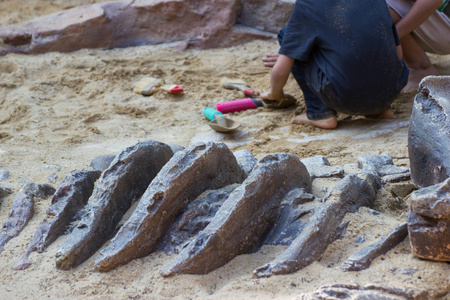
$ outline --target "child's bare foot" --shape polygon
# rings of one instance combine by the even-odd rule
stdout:
[[[379,114],[375,115],[368,115],[364,116],[367,118],[376,119],[393,119],[394,117],[394,112],[393,114],[392,110],[389,109]]]
[[[430,64],[428,67],[421,69],[414,69],[410,68],[410,71],[407,84],[406,85],[402,90],[402,94],[410,91],[414,89],[418,89],[418,86],[421,80],[425,77],[431,75],[439,75],[438,71],[437,70],[434,66]]]
[[[315,120],[308,119],[307,115],[306,114],[302,114],[294,117],[291,121],[292,124],[303,124],[325,129],[333,129],[337,127],[337,118],[333,116],[333,117],[325,119]]]

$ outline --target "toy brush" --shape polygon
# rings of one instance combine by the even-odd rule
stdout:
[[[147,95],[145,96],[151,95],[156,92],[159,91],[165,91],[174,94],[183,92],[183,91],[182,87],[178,85],[174,85],[164,84],[164,80],[156,78],[150,77],[146,77],[135,83],[134,88],[134,92],[138,94]]]
[[[222,78],[221,80],[221,84],[224,88],[242,91],[244,92],[244,94],[251,97],[256,95],[256,93],[254,90],[250,88],[250,85],[241,79],[236,79]]]

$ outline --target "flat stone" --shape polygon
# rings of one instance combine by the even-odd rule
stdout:
[[[419,83],[419,93],[415,96],[408,136],[408,150],[409,154],[412,180],[418,187],[424,187],[434,185],[441,182],[450,177],[450,76],[427,76]]]
[[[438,261],[450,261],[450,178],[441,183],[418,190],[412,193],[410,197],[411,205],[411,210],[408,217],[408,225],[410,242],[413,255],[421,258]]]
[[[336,177],[340,178],[344,177],[344,169],[340,167],[335,167],[331,166],[328,160],[325,156],[315,156],[307,158],[301,160],[307,168],[312,180],[316,178],[323,178]]]

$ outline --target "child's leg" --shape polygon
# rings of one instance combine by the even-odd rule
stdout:
[[[305,77],[306,68],[305,64],[298,61],[296,61],[291,71],[292,74],[302,90],[305,99],[306,113],[297,116],[292,119],[291,123],[298,124],[305,124],[326,129],[332,129],[337,127],[336,112],[335,112],[324,105],[320,98],[313,92],[306,82]],[[278,40],[281,45],[283,38],[286,27],[280,30],[278,36]]]

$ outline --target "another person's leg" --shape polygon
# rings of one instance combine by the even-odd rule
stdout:
[[[433,16],[413,32],[414,34],[411,33],[401,39],[401,45],[402,47],[404,60],[410,70],[407,84],[402,91],[405,92],[413,89],[417,89],[418,85],[423,78],[430,75],[439,75],[437,70],[432,64],[425,52],[440,53],[446,50],[446,43],[442,42],[449,37],[441,36],[436,36],[436,32],[439,35],[439,29],[446,29],[446,33],[449,30],[447,22],[439,17],[442,16]],[[389,10],[392,18],[395,24],[400,21],[403,15],[405,15],[412,6],[412,2],[406,1],[396,1],[388,0]]]

